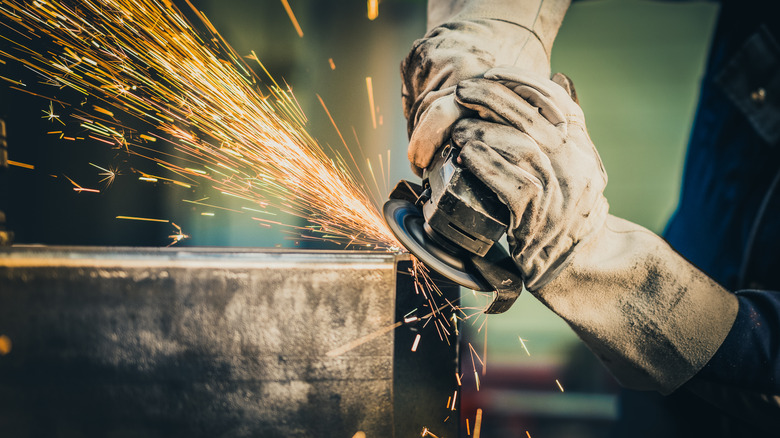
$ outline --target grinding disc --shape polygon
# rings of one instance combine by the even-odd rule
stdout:
[[[425,221],[421,211],[412,203],[406,200],[398,199],[391,199],[384,204],[383,212],[385,220],[393,233],[410,253],[411,253],[427,266],[452,281],[472,290],[483,291],[490,291],[494,289],[477,270],[471,261],[472,255],[464,250],[459,253],[451,251],[433,240],[424,229]]]

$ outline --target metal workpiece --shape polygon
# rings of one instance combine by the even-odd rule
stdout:
[[[6,136],[6,129],[5,122],[0,118],[0,172],[1,172],[8,167],[8,160]],[[0,205],[0,246],[6,246],[11,244],[13,240],[14,234],[5,228],[6,217],[2,209],[2,205]],[[2,186],[3,179],[0,179],[0,190],[7,190],[7,188]]]
[[[0,247],[0,335],[9,342],[0,355],[0,426],[3,436],[90,437],[352,437],[362,431],[366,437],[417,437],[425,426],[441,437],[457,437],[458,413],[445,405],[457,386],[457,339],[450,338],[451,347],[440,339],[433,325],[395,324],[416,307],[423,317],[425,298],[415,293],[408,256],[376,252],[338,251],[130,248]],[[441,289],[453,301],[460,288],[440,282]],[[415,352],[410,351],[417,334],[423,334]]]

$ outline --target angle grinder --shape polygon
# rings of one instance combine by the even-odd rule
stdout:
[[[501,313],[509,309],[521,292],[523,283],[518,270],[512,259],[503,247],[496,243],[506,232],[510,215],[507,208],[488,187],[469,171],[457,163],[459,149],[448,143],[438,150],[429,167],[424,170],[422,186],[406,180],[399,181],[383,208],[384,217],[392,231],[406,249],[426,265],[450,280],[467,288],[479,291],[494,291],[494,298],[485,313]]]

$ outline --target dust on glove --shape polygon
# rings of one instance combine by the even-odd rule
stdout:
[[[602,227],[608,211],[608,205],[603,193],[607,178],[602,162],[586,131],[583,112],[571,96],[573,88],[568,78],[559,74],[550,80],[516,69],[497,68],[486,72],[485,78],[463,81],[458,86],[455,99],[458,105],[472,112],[478,117],[462,119],[455,124],[452,134],[453,141],[462,148],[459,158],[465,166],[488,186],[510,209],[511,221],[507,232],[511,253],[523,276],[527,288],[532,291],[543,286],[564,268],[575,247]]]
[[[456,122],[452,135],[454,142],[462,148],[460,156],[463,165],[489,186],[509,208],[512,216],[508,234],[511,253],[533,295],[567,322],[624,387],[640,390],[655,390],[667,395],[688,381],[712,358],[730,330],[738,309],[737,298],[680,256],[660,237],[638,225],[607,214],[607,203],[602,194],[607,176],[586,131],[583,113],[574,100],[573,85],[565,76],[556,75],[553,81],[514,69],[494,69],[485,73],[484,78],[460,82],[453,103],[462,112],[478,116]]]

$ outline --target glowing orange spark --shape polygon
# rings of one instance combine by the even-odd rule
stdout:
[[[2,356],[6,355],[10,353],[12,348],[12,342],[10,338],[6,335],[2,334],[4,335],[0,335],[0,356]]]
[[[345,353],[388,332],[389,332],[402,325],[400,321],[388,326],[387,326],[367,335],[357,339],[343,346],[330,351],[326,353],[326,356],[331,357],[335,357]]]
[[[366,77],[366,83],[368,94],[369,104],[371,113],[373,129],[377,129],[377,124],[375,108],[372,81],[372,77]]]
[[[41,111],[45,114],[40,118],[44,118],[50,121],[54,121],[55,120],[63,125],[65,125],[65,123],[60,120],[60,116],[54,113],[53,104],[52,100],[49,103],[49,108],[47,112],[47,110],[43,110]]]
[[[6,162],[10,165],[23,168],[34,170],[34,166],[29,164],[19,162],[11,160],[7,160]]]
[[[119,171],[111,166],[107,169],[92,163],[88,163],[92,166],[104,172],[97,174],[104,177],[98,182],[106,182],[106,187],[109,187],[114,181],[117,175],[119,175]]]
[[[561,392],[564,392],[564,390],[561,384],[557,378],[555,381]]]
[[[157,222],[161,222],[166,223],[171,221],[168,220],[149,218],[137,217],[125,216],[116,216],[116,219],[131,220],[144,221]]]
[[[172,242],[168,245],[169,247],[179,242],[184,239],[186,239],[192,237],[182,232],[182,228],[172,221],[171,224],[175,227],[176,231],[173,235],[167,236],[172,239]]]
[[[421,334],[418,333],[416,336],[411,349],[412,352],[416,352],[417,349],[421,338]]]
[[[299,37],[303,38],[303,32],[287,0],[281,0],[285,10],[287,13]]]
[[[482,409],[478,408],[476,412],[476,416],[474,424],[474,438],[479,438],[480,436],[481,429],[482,415]]]
[[[73,190],[77,192],[84,192],[99,193],[99,190],[95,189],[84,188],[78,184],[73,180],[65,175],[63,175],[67,180],[71,182],[74,186]]]
[[[98,112],[110,116],[108,117],[112,117],[114,116],[113,112],[110,111],[101,107],[95,105],[94,107],[93,105],[94,110]]]
[[[372,21],[376,19],[378,17],[379,13],[379,0],[368,0],[367,3],[367,15],[368,19]]]
[[[336,68],[335,62],[334,62],[333,58],[329,58],[328,60],[331,70],[335,70]]]

